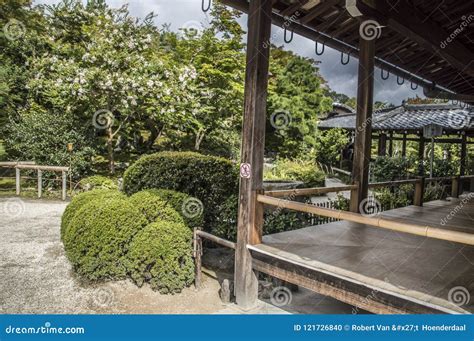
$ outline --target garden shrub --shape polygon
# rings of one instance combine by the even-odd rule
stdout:
[[[112,179],[102,176],[98,175],[94,175],[83,179],[80,181],[78,185],[78,189],[82,191],[88,191],[96,189],[101,189],[118,190],[118,186],[116,182]]]
[[[153,191],[143,191],[135,194],[130,197],[129,201],[141,212],[142,212],[147,219],[149,223],[164,220],[184,223],[183,217],[165,200],[163,198]],[[186,196],[185,194],[182,195]]]
[[[238,194],[238,168],[228,160],[218,157],[202,155],[194,152],[161,152],[142,157],[125,171],[124,178],[124,191],[129,195],[145,189],[168,189],[185,193],[200,200],[203,205],[204,224],[203,228],[211,233],[219,220],[223,204],[229,196]]]
[[[68,205],[65,210],[62,216],[60,229],[61,239],[63,239],[68,226],[70,222],[74,216],[83,206],[92,202],[99,202],[99,203],[103,200],[110,198],[116,198],[125,197],[121,192],[114,190],[95,189],[95,190],[81,193],[73,197],[72,201]]]
[[[162,221],[158,221],[147,226],[137,234],[131,243],[128,255],[127,262],[128,269],[130,276],[138,286],[142,286],[145,282],[149,283],[152,289],[157,290],[161,293],[176,293],[181,291],[185,287],[190,285],[194,279],[194,265],[192,257],[192,232],[183,222]]]
[[[372,165],[371,170],[375,182],[393,181],[394,180],[406,179],[409,175],[410,169],[415,169],[414,161],[407,158],[398,157],[378,156],[375,161]]]
[[[273,169],[265,172],[264,176],[265,180],[288,180],[301,181],[304,183],[303,187],[320,187],[324,186],[325,174],[320,170],[314,162],[303,160],[297,160],[279,159]]]
[[[84,205],[79,209],[70,222],[64,234],[64,244],[67,256],[77,273],[87,280],[116,279],[124,279],[127,273],[125,259],[130,243],[135,235],[148,223],[145,217],[127,198],[115,197],[110,197],[100,201],[94,200]]]
[[[204,224],[203,219],[203,213],[198,211],[193,212],[189,212],[187,203],[192,202],[193,198],[187,194],[171,190],[163,189],[155,189],[151,190],[144,191],[152,194],[160,198],[167,204],[171,206],[182,218],[188,227],[189,226],[192,230],[196,227],[202,228]]]

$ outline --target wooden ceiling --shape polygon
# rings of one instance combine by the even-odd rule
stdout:
[[[346,0],[274,0],[272,20],[274,24],[341,51],[358,56],[359,26],[362,21],[370,19],[380,24],[381,34],[376,41],[376,65],[398,76],[400,82],[404,79],[427,88],[434,84],[440,89],[446,89],[457,94],[474,96],[474,2],[470,0],[427,0],[389,0],[385,1],[363,0],[353,0],[362,16],[352,17],[346,8]],[[222,0],[226,4],[248,13],[248,0]],[[446,41],[451,36],[451,42]]]

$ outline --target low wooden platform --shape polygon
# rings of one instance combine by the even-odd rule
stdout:
[[[466,245],[370,227],[362,224],[340,221],[332,223],[265,236],[262,244],[249,246],[253,257],[253,266],[257,270],[332,297],[375,313],[474,313],[474,247]],[[427,203],[422,207],[411,206],[380,213],[385,217],[418,224],[424,223],[443,228],[474,233],[474,198],[468,200],[436,201]],[[449,299],[450,291],[452,296],[456,290],[458,300],[467,292],[472,296],[471,300],[460,306]]]

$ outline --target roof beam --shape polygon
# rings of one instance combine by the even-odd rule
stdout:
[[[454,40],[447,44],[446,48],[441,48],[442,43],[446,41],[450,34],[442,29],[439,24],[428,18],[415,7],[409,4],[407,0],[400,0],[391,8],[386,1],[357,0],[357,8],[365,15],[373,18],[379,21],[381,25],[386,25],[392,29],[416,42],[421,46],[444,59],[459,71],[474,76],[474,53],[458,41]]]

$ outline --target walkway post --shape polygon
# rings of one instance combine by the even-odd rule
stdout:
[[[258,280],[252,268],[252,259],[247,244],[257,244],[261,242],[263,219],[263,205],[257,202],[257,194],[261,192],[263,187],[264,137],[265,139],[266,106],[270,51],[270,42],[272,6],[272,0],[251,0],[248,17],[248,34],[244,102],[244,108],[241,155],[239,201],[237,241],[235,257],[235,289],[236,303],[244,309],[251,309],[256,305],[258,293]]]
[[[37,187],[38,195],[37,193],[38,199],[42,197],[42,170],[38,169],[37,172]]]
[[[67,192],[66,194],[67,188],[67,173],[66,171],[62,171],[62,199],[63,201],[67,199],[66,198]]]
[[[353,183],[358,183],[359,187],[357,194],[357,202],[351,204],[352,208],[359,210],[360,203],[368,197],[369,173],[369,168],[371,153],[372,119],[373,105],[374,79],[374,64],[375,42],[375,37],[365,39],[360,35],[359,50],[358,88],[357,91],[357,109],[354,150],[353,179]],[[361,25],[365,24],[362,21]]]
[[[16,195],[20,195],[21,187],[21,183],[20,170],[19,168],[15,168],[16,174]]]

